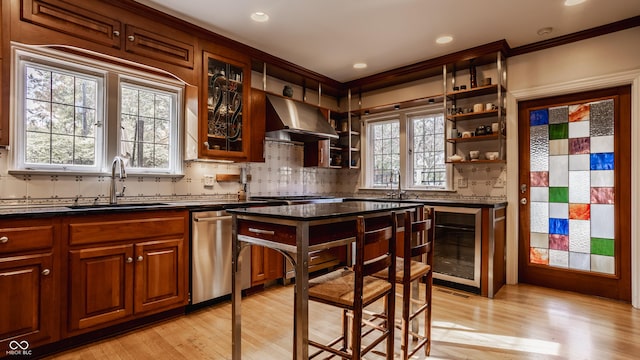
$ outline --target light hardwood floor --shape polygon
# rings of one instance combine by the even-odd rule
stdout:
[[[504,286],[493,300],[442,287],[435,287],[433,303],[433,339],[430,359],[638,359],[640,355],[640,310],[632,308],[630,304],[520,284]],[[163,322],[120,336],[55,355],[50,359],[154,359],[231,359],[230,302],[224,302],[179,318]],[[244,299],[242,303],[243,337],[243,360],[276,360],[291,359],[293,286],[276,286]],[[321,338],[330,331],[334,335],[339,328],[339,316],[337,311],[313,302],[310,306],[310,336]],[[374,354],[368,359],[381,359]],[[415,359],[425,357],[422,352]]]

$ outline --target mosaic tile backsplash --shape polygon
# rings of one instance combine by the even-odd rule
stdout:
[[[614,102],[610,99],[584,104],[541,109],[530,112],[530,262],[556,267],[610,274],[615,274],[614,246],[615,242],[614,179]]]
[[[214,176],[218,174],[238,174],[243,166],[252,177],[247,189],[249,196],[300,195],[353,196],[385,196],[387,191],[359,191],[360,169],[335,169],[309,168],[303,166],[303,146],[290,143],[270,140],[265,142],[266,161],[262,163],[234,164],[203,162],[185,162],[184,169],[185,176],[181,178],[129,176],[118,184],[118,189],[123,184],[127,186],[124,202],[147,201],[176,201],[183,200],[236,199],[240,184],[232,182],[214,182],[213,186],[205,186],[205,176]],[[9,162],[7,150],[0,149],[0,206],[19,205],[63,205],[72,203],[78,195],[80,203],[107,202],[110,180],[109,176],[13,175],[8,173]],[[502,164],[470,165],[454,168],[454,191],[408,192],[410,198],[444,199],[497,200],[504,201],[506,197],[506,167]]]

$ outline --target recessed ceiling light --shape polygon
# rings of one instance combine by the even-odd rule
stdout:
[[[436,43],[441,44],[445,44],[449,43],[453,41],[453,37],[449,35],[443,35],[445,36],[441,36],[436,39]]]
[[[564,5],[567,6],[574,6],[582,3],[586,1],[587,0],[565,0]]]
[[[545,27],[538,30],[537,33],[540,36],[545,36],[551,33],[552,33],[553,29],[552,27]]]
[[[353,66],[354,69],[363,69],[367,68],[367,64],[362,62],[358,62],[360,63],[354,63]]]
[[[268,21],[269,17],[266,13],[262,12],[255,12],[251,14],[251,19],[257,22],[264,22]]]

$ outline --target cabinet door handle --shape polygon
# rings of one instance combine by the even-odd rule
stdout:
[[[119,37],[120,36],[120,32],[118,30],[114,30],[113,33],[113,34],[115,37]]]
[[[133,42],[135,40],[135,36],[131,35],[130,34],[127,38],[128,40]]]
[[[141,255],[137,257],[137,261],[139,262],[143,261],[143,255],[142,257]]]
[[[42,271],[42,275],[46,276],[50,274],[50,270],[49,269],[45,269]]]
[[[127,263],[132,263],[133,262],[133,258],[132,257],[128,257],[126,260]]]
[[[249,228],[248,231],[254,233],[259,234],[270,235],[274,235],[275,233],[275,231],[265,230],[261,229]]]
[[[9,238],[7,236],[3,236],[1,237],[0,238],[0,243],[5,244],[9,241]]]

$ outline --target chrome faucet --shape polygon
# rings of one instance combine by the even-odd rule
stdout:
[[[397,174],[398,179],[397,192],[393,192],[393,191],[387,194],[390,198],[394,198],[401,199],[403,198],[403,196],[406,192],[401,189],[401,174],[399,169],[396,169],[392,171],[392,175]],[[394,176],[392,176],[391,181],[393,177]],[[392,183],[392,181],[389,182]]]
[[[117,197],[123,197],[125,192],[126,186],[123,185],[122,192],[116,192],[116,181],[115,183],[116,176],[116,167],[118,170],[119,180],[127,177],[125,169],[125,160],[119,156],[115,156],[112,162],[111,169],[111,179],[109,199],[110,204],[117,204]]]

